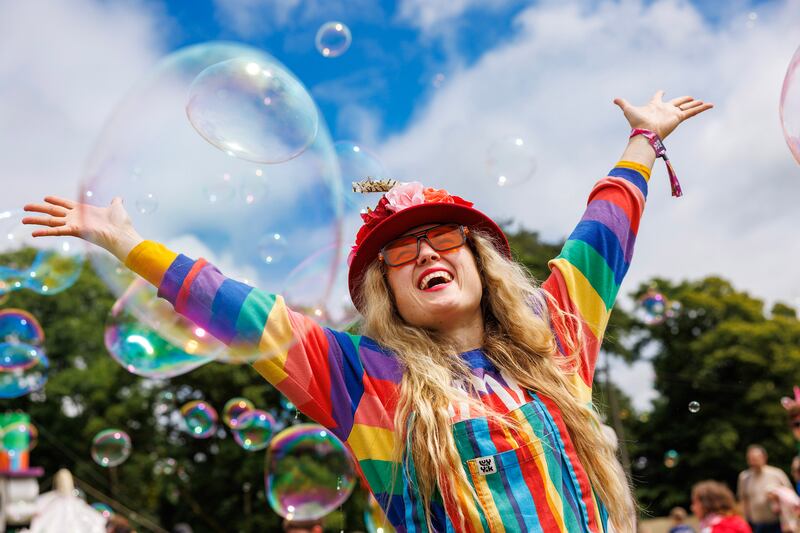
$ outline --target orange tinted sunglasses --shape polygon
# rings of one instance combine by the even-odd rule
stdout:
[[[402,236],[386,244],[381,250],[378,259],[390,266],[399,266],[416,260],[420,252],[420,242],[424,240],[435,250],[441,252],[451,250],[464,245],[469,231],[467,227],[456,224],[441,224],[418,232]]]

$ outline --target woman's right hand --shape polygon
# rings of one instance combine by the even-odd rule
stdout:
[[[71,200],[53,196],[46,196],[43,204],[28,204],[24,206],[24,211],[43,214],[48,216],[30,216],[22,218],[22,223],[42,227],[31,232],[33,237],[61,236],[78,237],[104,248],[124,263],[131,249],[144,240],[136,231],[120,197],[115,197],[108,207],[100,207],[87,204],[80,204]]]

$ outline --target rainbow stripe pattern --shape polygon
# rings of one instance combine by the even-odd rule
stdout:
[[[264,353],[252,366],[305,414],[331,430],[352,452],[361,474],[397,532],[426,532],[423,507],[416,492],[413,460],[405,469],[391,460],[398,435],[393,422],[397,392],[403,372],[396,358],[370,338],[322,328],[309,318],[288,308],[281,296],[269,294],[224,276],[212,264],[178,255],[153,241],[144,241],[131,252],[125,264],[160,289],[158,294],[172,303],[177,310],[233,348]],[[497,427],[491,419],[473,416],[465,406],[451,405],[453,432],[463,464],[477,496],[461,494],[445,499],[436,494],[431,507],[435,532],[604,532],[608,521],[605,508],[596,497],[557,406],[545,396],[523,389],[478,350],[461,354],[472,370],[471,385],[487,407],[517,419],[524,430],[518,433]],[[631,260],[633,246],[646,199],[649,169],[636,163],[622,161],[592,189],[584,215],[556,258],[549,263],[551,274],[541,287],[554,297],[548,306],[558,306],[579,318],[580,328],[575,321],[551,321],[559,346],[567,346],[567,338],[583,335],[579,368],[571,374],[576,396],[590,403],[594,367],[613,303]],[[464,511],[468,523],[454,525],[450,518],[458,508]]]

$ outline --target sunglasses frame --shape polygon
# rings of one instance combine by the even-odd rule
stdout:
[[[470,233],[469,228],[461,224],[449,223],[442,223],[414,233],[403,235],[389,242],[381,248],[378,257],[380,261],[391,267],[398,267],[413,262],[419,257],[421,246],[421,241],[425,240],[431,248],[438,252],[443,252],[459,248],[467,243],[467,237]],[[411,259],[398,264],[389,263],[386,258],[385,251],[390,245],[400,240],[409,237],[416,237],[416,255]],[[443,249],[437,249],[428,237],[428,232],[444,226],[452,226],[458,228],[462,238],[462,242],[455,246]]]

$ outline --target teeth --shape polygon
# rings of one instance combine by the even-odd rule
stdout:
[[[449,282],[453,280],[453,276],[448,272],[443,270],[433,272],[425,276],[420,280],[419,287],[420,290],[424,290],[428,287],[428,283],[433,279],[439,277],[446,279]]]

